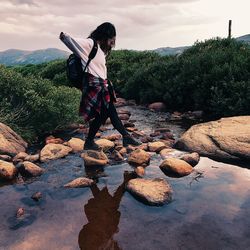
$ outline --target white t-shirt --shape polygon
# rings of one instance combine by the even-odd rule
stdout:
[[[86,64],[88,60],[88,56],[92,49],[94,45],[94,43],[92,39],[88,38],[73,38],[67,34],[63,32],[63,36],[61,39],[64,44],[74,53],[79,56],[82,60],[82,65],[84,70]],[[98,43],[98,49],[96,55],[91,61],[86,72],[87,72],[93,75],[101,78],[105,80],[107,77],[106,58],[104,52],[103,52]]]

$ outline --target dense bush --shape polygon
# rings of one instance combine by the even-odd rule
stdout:
[[[123,95],[128,98],[130,97],[135,99],[141,103],[149,103],[155,101],[164,101],[169,109],[183,111],[200,109],[215,117],[246,114],[250,114],[250,49],[248,45],[238,42],[233,39],[220,39],[218,38],[209,40],[205,42],[198,42],[179,56],[168,58],[154,59],[150,65],[141,65],[141,67],[137,67],[127,80],[123,87],[119,87]]]
[[[114,84],[117,91],[125,98],[134,99],[139,103],[147,104],[156,101],[163,101],[167,106],[169,110],[175,110],[184,111],[201,109],[205,111],[208,115],[216,117],[250,114],[250,49],[249,45],[239,42],[234,39],[223,39],[217,38],[208,40],[204,42],[198,42],[181,54],[177,56],[161,56],[153,52],[141,51],[118,50],[112,52],[107,61],[108,73],[108,77]],[[45,79],[49,79],[55,86],[69,85],[65,71],[65,60],[59,60],[39,65],[30,65],[14,68],[24,75],[34,75]]]
[[[72,122],[79,120],[78,113],[78,108],[80,96],[80,92],[76,89],[63,86],[56,87],[48,80],[32,76],[23,77],[21,74],[17,73],[12,70],[0,65],[0,90],[1,88],[0,97],[0,122],[3,122],[11,127],[26,139],[31,140],[35,138],[35,136],[54,130],[56,128],[62,127]]]
[[[44,63],[35,65],[30,64],[22,66],[17,66],[13,67],[14,70],[20,73],[24,76],[28,76],[31,75],[40,77],[46,79],[51,80],[52,83],[56,86],[64,85],[66,86],[70,86],[70,84],[67,78],[66,73],[66,61],[62,59],[58,60],[56,60],[49,62]]]

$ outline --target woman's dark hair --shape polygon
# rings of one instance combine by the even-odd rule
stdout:
[[[114,37],[115,35],[116,37],[116,30],[114,25],[108,22],[105,22],[100,25],[93,31],[91,33],[89,37],[90,38],[92,38],[98,41],[105,41]]]
[[[102,49],[106,56],[107,56],[110,54],[112,47],[107,44],[107,40],[110,39],[111,39],[116,36],[116,30],[114,25],[108,22],[106,22],[99,25],[94,31],[93,30],[89,36],[89,38],[91,38],[97,41],[99,41],[101,49]]]

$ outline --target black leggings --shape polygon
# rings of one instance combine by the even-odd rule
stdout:
[[[87,138],[89,140],[93,140],[95,136],[102,124],[104,124],[108,117],[110,118],[112,124],[117,131],[123,136],[129,135],[129,134],[126,130],[123,124],[118,116],[116,109],[112,101],[109,104],[109,108],[102,108],[101,113],[101,114],[98,113],[95,118],[91,123],[90,121],[89,132]],[[104,105],[101,106],[104,107]]]

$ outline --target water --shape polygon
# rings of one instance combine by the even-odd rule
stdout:
[[[27,180],[23,183],[17,183],[0,187],[1,210],[0,215],[0,249],[20,250],[41,249],[85,249],[173,249],[249,249],[250,241],[250,169],[214,161],[203,156],[191,175],[181,178],[171,178],[164,175],[159,168],[161,161],[160,156],[156,154],[152,156],[150,165],[146,168],[145,178],[163,178],[169,182],[173,189],[173,201],[169,204],[159,207],[148,206],[135,199],[132,195],[124,190],[123,174],[126,170],[131,171],[132,167],[125,162],[119,164],[91,170],[85,168],[79,154],[72,154],[64,158],[39,165],[47,170],[42,176]],[[132,119],[137,118],[136,126],[149,134],[156,127],[168,127],[172,129],[176,138],[182,134],[184,130],[180,125],[167,124],[163,120],[165,114],[158,114],[138,108],[130,108],[133,113]],[[65,189],[63,185],[79,176],[85,176],[97,179],[97,185],[91,188]],[[29,198],[37,191],[42,192],[43,198],[37,202]],[[19,207],[23,207],[26,214],[16,219],[16,212]],[[115,131],[106,131],[110,133]]]

